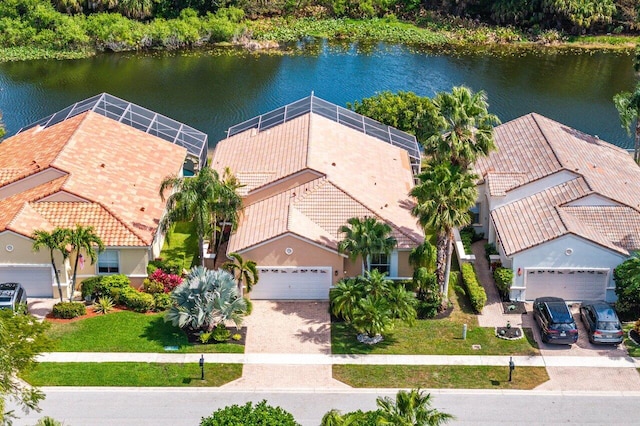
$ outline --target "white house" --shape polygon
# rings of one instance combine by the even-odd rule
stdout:
[[[477,212],[474,225],[498,250],[503,266],[513,268],[514,278],[510,295],[512,300],[531,300],[543,296],[558,296],[570,301],[597,299],[615,301],[613,269],[640,248],[640,170],[627,151],[540,115],[532,113],[499,126],[494,130],[498,150],[475,164],[476,173],[480,176]]]

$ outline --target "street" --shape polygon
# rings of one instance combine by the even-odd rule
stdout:
[[[48,397],[41,403],[42,413],[19,414],[21,418],[14,424],[19,425],[34,425],[38,418],[47,415],[64,422],[64,426],[105,425],[198,425],[201,417],[209,415],[219,407],[266,399],[270,405],[282,407],[292,413],[298,422],[305,426],[318,426],[324,413],[333,408],[345,411],[374,409],[376,396],[394,396],[396,391],[391,390],[299,391],[232,391],[216,389],[156,388],[43,388]],[[610,425],[638,424],[635,408],[640,402],[640,392],[549,392],[527,391],[455,390],[432,390],[432,398],[435,408],[455,415],[456,420],[450,423],[457,425],[494,425],[498,424],[525,425],[577,424]]]

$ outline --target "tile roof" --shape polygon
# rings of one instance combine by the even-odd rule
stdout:
[[[231,239],[229,251],[242,250],[286,232],[297,232],[302,236],[334,248],[339,240],[337,229],[353,216],[375,216],[391,225],[401,248],[414,247],[424,241],[423,233],[410,213],[412,203],[407,194],[414,183],[410,161],[406,151],[314,113],[309,113],[259,133],[252,129],[230,137],[218,143],[211,166],[220,171],[229,166],[243,184],[250,188],[249,194],[257,193],[267,184],[282,180],[302,170],[314,170],[324,177],[246,207],[238,229]],[[295,200],[291,199],[294,192]]]
[[[160,183],[167,174],[177,174],[181,170],[186,154],[186,149],[93,112],[86,112],[44,129],[34,127],[24,131],[0,144],[0,170],[11,168],[21,170],[20,179],[50,167],[64,174],[64,178],[55,179],[57,186],[50,182],[45,196],[59,192],[88,202],[82,203],[47,202],[42,204],[38,200],[44,197],[34,193],[35,188],[2,200],[4,211],[0,218],[0,230],[14,220],[21,224],[13,230],[29,237],[33,230],[43,226],[43,219],[49,222],[51,228],[57,224],[68,223],[65,214],[79,223],[96,226],[105,232],[101,237],[107,246],[146,246],[152,243],[157,226],[164,210],[164,205],[158,194]],[[29,209],[16,216],[25,203],[29,203]],[[0,183],[0,188],[8,184],[8,180]]]
[[[475,170],[483,176],[492,196],[502,196],[514,189],[561,171],[568,171],[577,178],[499,207],[490,214],[499,235],[507,256],[568,233],[574,234],[621,253],[640,249],[640,236],[634,237],[640,217],[640,170],[627,151],[537,114],[529,114],[497,127],[495,135],[498,151],[474,164]],[[589,195],[598,195],[600,200],[589,205]],[[602,199],[609,200],[603,204]]]

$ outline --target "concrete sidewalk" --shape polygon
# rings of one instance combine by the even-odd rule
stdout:
[[[365,365],[462,365],[507,366],[511,357],[517,366],[548,367],[616,368],[640,368],[640,359],[628,357],[591,357],[569,356],[477,356],[401,355],[344,355],[267,353],[257,354],[234,354],[212,353],[203,355],[206,363],[236,363],[250,365],[342,365],[350,364]],[[132,362],[165,363],[198,363],[201,354],[132,353],[60,352],[42,354],[37,358],[37,362]]]

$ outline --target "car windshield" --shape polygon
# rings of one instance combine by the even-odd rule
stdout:
[[[573,324],[567,323],[555,323],[557,324],[552,324],[550,327],[551,329],[561,331],[566,331],[573,330],[574,328]]]
[[[621,325],[617,322],[605,321],[603,322],[599,322],[598,325],[598,329],[603,330],[613,331],[617,331],[621,329]]]
[[[553,319],[553,323],[560,323],[569,324],[573,322],[573,319],[567,307],[564,303],[561,302],[557,303],[548,303],[547,305],[550,313]]]

